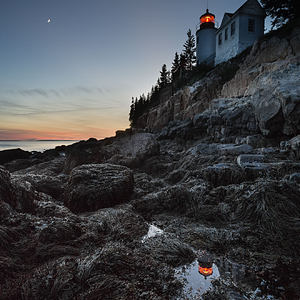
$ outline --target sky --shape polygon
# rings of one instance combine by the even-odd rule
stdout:
[[[195,33],[196,26],[207,7],[207,0],[38,0],[0,0],[0,140],[39,139],[71,139],[78,140],[93,137],[98,139],[114,135],[115,130],[129,128],[128,115],[131,98],[151,90],[151,86],[156,83],[161,67],[165,62],[170,69],[176,51],[181,52],[189,28]],[[209,9],[216,15],[216,20],[220,25],[224,12],[235,12],[246,0],[208,0]]]

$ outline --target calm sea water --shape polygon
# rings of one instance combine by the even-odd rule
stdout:
[[[29,151],[39,151],[41,152],[46,150],[55,148],[56,146],[67,145],[65,146],[70,145],[77,142],[78,141],[71,140],[73,141],[67,141],[65,140],[61,141],[57,140],[57,141],[52,140],[50,141],[36,140],[30,141],[32,140],[28,141],[0,141],[0,151],[10,149],[21,148],[22,150]]]

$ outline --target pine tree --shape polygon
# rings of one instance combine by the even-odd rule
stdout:
[[[165,63],[162,67],[162,70],[160,71],[159,86],[160,88],[164,88],[169,82],[169,71],[167,71],[167,67]]]
[[[172,81],[173,81],[178,77],[178,73],[180,65],[180,62],[178,53],[176,51],[175,56],[171,70],[172,76]]]
[[[261,0],[263,7],[266,11],[267,15],[269,15],[272,19],[273,17],[272,26],[274,27],[278,27],[291,20],[294,20],[300,17],[300,5],[299,0]]]
[[[186,58],[186,69],[191,71],[196,62],[196,58],[195,51],[196,51],[195,44],[195,38],[190,29],[189,29],[187,33],[188,38],[187,39],[184,45],[184,54]]]
[[[159,90],[159,88],[161,84],[160,78],[158,78],[155,88],[158,92]]]
[[[135,108],[134,101],[134,97],[132,97],[132,99],[131,103],[129,117],[130,124],[131,128],[134,122],[135,116]]]
[[[186,70],[187,65],[187,61],[186,57],[184,53],[181,53],[180,56],[180,62],[179,60],[180,69],[183,70],[181,71]]]
[[[149,105],[151,106],[155,106],[159,101],[159,93],[160,87],[159,89],[160,81],[158,78],[157,84],[154,87],[153,85],[150,98],[150,102]]]
[[[146,99],[146,106],[148,106],[150,102],[150,99],[151,95],[148,91]]]

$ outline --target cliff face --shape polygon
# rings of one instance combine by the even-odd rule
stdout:
[[[158,131],[167,126],[173,121],[177,124],[181,121],[194,120],[197,115],[204,113],[206,109],[211,109],[211,104],[219,101],[215,99],[222,98],[221,102],[237,99],[235,107],[246,102],[249,103],[246,107],[249,113],[253,112],[256,124],[251,126],[258,133],[269,135],[277,133],[291,135],[299,133],[300,125],[296,117],[300,109],[299,105],[300,93],[300,66],[300,27],[295,27],[288,35],[282,36],[276,33],[255,43],[248,54],[243,54],[224,64],[216,66],[205,78],[197,82],[192,86],[188,86],[179,91],[166,101],[152,109],[141,117],[138,122],[139,127],[154,131]],[[238,70],[232,79],[224,83],[232,66],[238,66]]]

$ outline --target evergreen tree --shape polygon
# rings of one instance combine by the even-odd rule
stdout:
[[[180,62],[178,53],[176,51],[175,56],[171,70],[172,76],[172,81],[173,81],[178,77],[178,73],[180,65]]]
[[[196,58],[195,51],[196,51],[195,44],[195,38],[190,29],[189,29],[187,33],[188,38],[187,39],[184,45],[184,53],[186,60],[186,69],[191,71],[196,62]]]
[[[162,67],[162,70],[160,71],[159,86],[160,88],[164,88],[169,82],[169,71],[167,71],[167,67],[165,63]]]
[[[267,15],[268,15],[273,18],[272,25],[274,27],[278,27],[287,22],[291,20],[294,20],[300,17],[300,1],[298,0],[261,0],[263,7],[266,11]]]
[[[150,102],[150,97],[151,95],[148,91],[146,99],[146,106],[148,106]]]
[[[152,90],[150,100],[150,106],[155,106],[159,101],[159,93],[160,87],[159,89],[160,81],[158,78],[157,84],[153,87],[152,86]]]
[[[132,99],[131,103],[129,116],[130,126],[132,126],[134,122],[135,114],[135,108],[134,101],[134,97],[132,97]]]
[[[180,68],[182,71],[186,70],[187,65],[187,61],[186,57],[184,53],[181,53],[180,56],[180,60],[179,62]]]
[[[156,91],[158,91],[160,86],[161,86],[161,83],[160,78],[158,78],[155,88]]]

